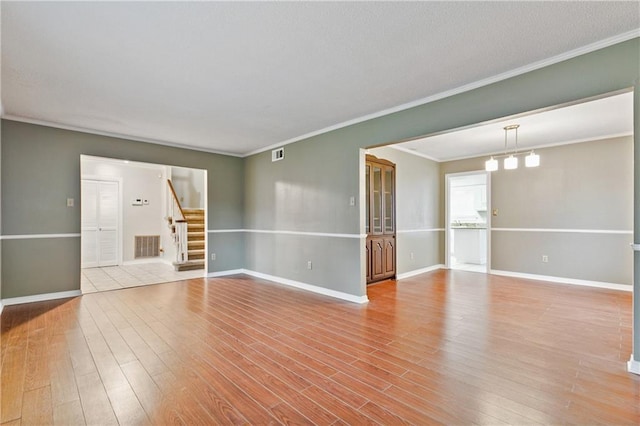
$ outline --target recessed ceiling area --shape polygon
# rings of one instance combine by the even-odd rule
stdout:
[[[408,142],[391,145],[392,147],[418,154],[439,162],[487,155],[504,153],[505,135],[503,127],[514,124],[519,124],[518,133],[518,145],[520,152],[536,148],[589,141],[633,134],[633,92],[627,92],[571,105],[496,121],[491,123],[414,140]],[[515,150],[513,131],[508,137],[508,151]]]
[[[1,96],[3,117],[209,151],[243,155],[404,108],[511,76],[640,35],[640,3],[599,1],[589,2],[51,2],[1,2]]]

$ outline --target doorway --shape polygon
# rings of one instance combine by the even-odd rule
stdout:
[[[206,213],[206,170],[82,155],[80,159],[81,183],[81,291],[85,293],[205,277],[207,268]],[[178,221],[185,232],[177,240],[176,233]],[[176,209],[169,208],[177,202],[180,207]]]
[[[489,183],[490,175],[485,171],[447,174],[446,179],[446,267],[450,269],[456,269],[475,272],[487,273],[490,255],[490,217],[487,213],[490,209]]]

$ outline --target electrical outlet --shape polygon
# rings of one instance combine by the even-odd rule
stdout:
[[[212,253],[211,256],[211,260],[214,261],[216,260],[216,253]]]
[[[548,255],[542,255],[542,262],[544,263],[548,263]]]
[[[310,270],[312,269],[312,261],[308,261],[307,264],[307,269]]]
[[[349,200],[349,205],[351,206],[355,206],[355,197],[353,196],[351,196]]]

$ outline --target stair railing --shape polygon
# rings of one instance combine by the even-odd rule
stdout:
[[[171,226],[173,239],[176,246],[176,263],[181,264],[188,261],[188,238],[187,233],[188,225],[181,205],[174,188],[170,179],[167,179],[169,196],[168,199],[168,218],[170,228]]]

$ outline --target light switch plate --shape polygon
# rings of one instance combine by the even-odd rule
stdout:
[[[67,207],[73,207],[74,205],[74,198],[67,198]]]

